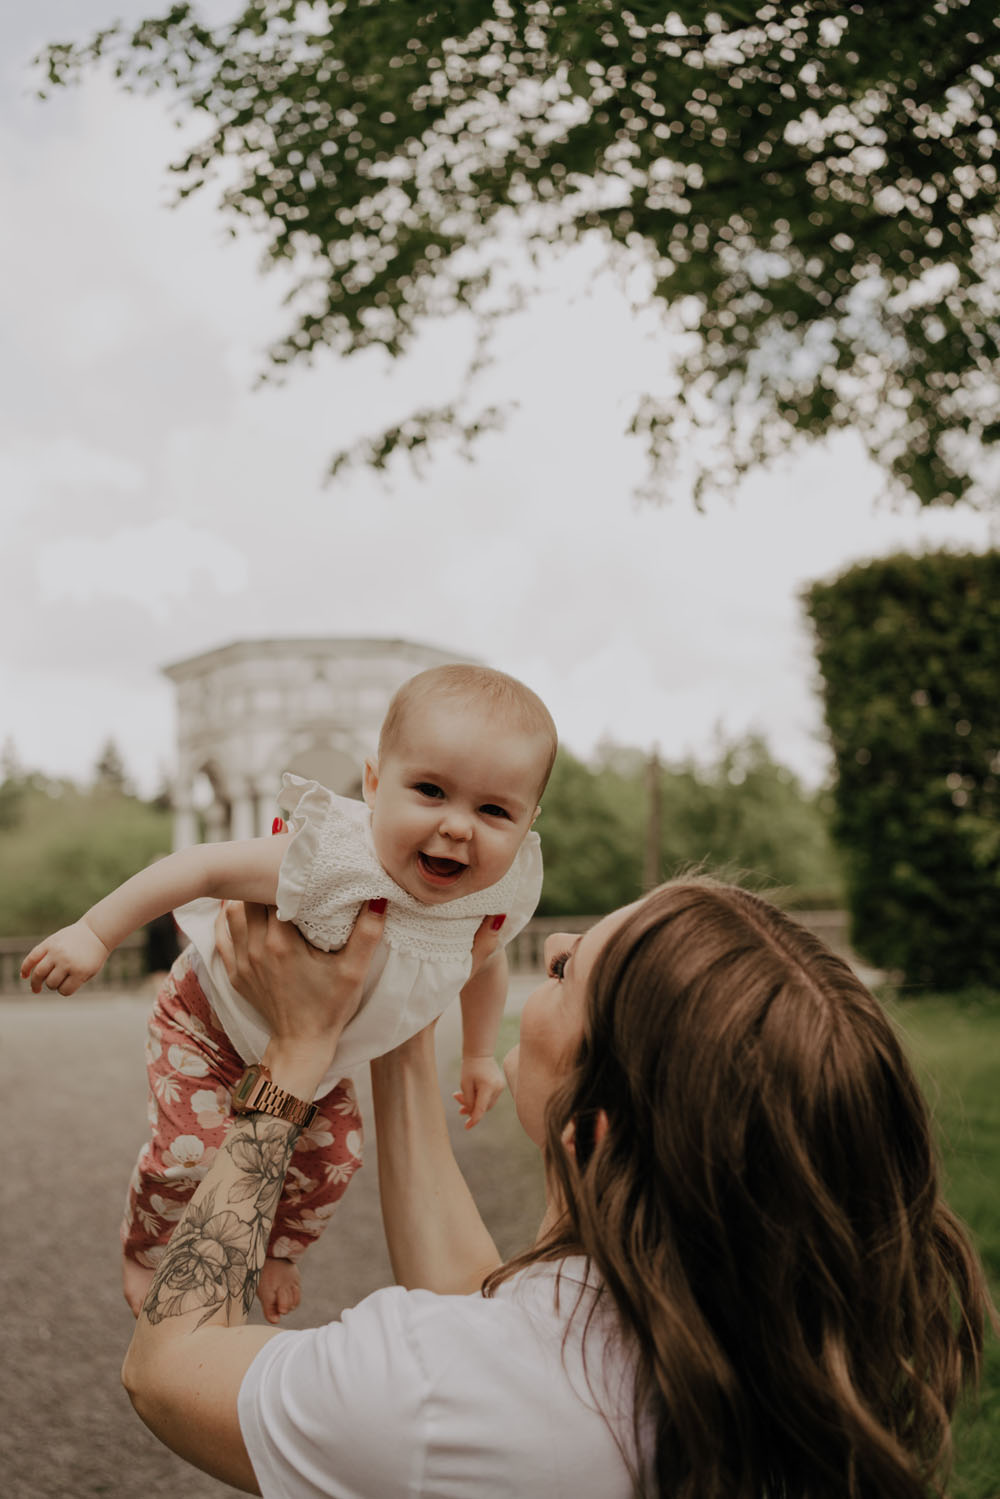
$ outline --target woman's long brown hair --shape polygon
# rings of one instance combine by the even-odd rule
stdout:
[[[977,1374],[990,1302],[984,1278],[965,1231],[942,1200],[928,1111],[902,1048],[879,1004],[846,964],[797,923],[751,892],[699,878],[663,886],[639,904],[598,955],[589,986],[584,1040],[570,1076],[548,1106],[546,1164],[566,1208],[553,1234],[491,1276],[486,1292],[529,1263],[584,1252],[615,1309],[636,1367],[633,1430],[618,1436],[640,1493],[682,1499],[924,1499],[942,1493],[950,1455],[950,1417],[964,1380]],[[596,1145],[589,1127],[602,1109],[609,1125]],[[576,1126],[576,1156],[561,1142],[570,1121]]]

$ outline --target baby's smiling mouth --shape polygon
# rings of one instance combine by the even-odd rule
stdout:
[[[431,856],[422,852],[418,853],[418,863],[423,874],[436,883],[451,883],[463,874],[468,866],[462,862],[448,858]]]

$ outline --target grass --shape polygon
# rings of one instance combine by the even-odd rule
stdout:
[[[969,1227],[988,1274],[995,1299],[1000,1299],[1000,993],[978,992],[968,996],[934,995],[912,1000],[889,1000],[889,1008],[902,1032],[934,1112],[943,1161],[947,1201]],[[989,1339],[978,1400],[969,1400],[960,1413],[955,1428],[955,1466],[950,1492],[953,1499],[1000,1499],[1000,1344],[995,1337]]]

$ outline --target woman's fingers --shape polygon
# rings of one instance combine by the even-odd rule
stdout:
[[[242,902],[223,902],[216,920],[214,932],[216,948],[228,976],[232,981],[238,972],[237,944],[245,952],[246,928],[244,908]]]
[[[385,922],[386,900],[373,900],[361,907],[350,935],[340,953],[339,968],[347,979],[362,984],[367,974],[370,963],[382,934]]]

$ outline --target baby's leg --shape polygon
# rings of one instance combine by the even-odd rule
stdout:
[[[321,1235],[355,1171],[360,1168],[362,1152],[362,1122],[352,1081],[344,1078],[331,1092],[317,1101],[318,1112],[311,1127],[300,1135],[293,1152],[275,1218],[258,1292],[266,1318],[273,1322],[299,1303],[299,1282],[297,1262],[307,1247]],[[294,1305],[283,1305],[294,1297]]]
[[[150,1138],[141,1150],[129,1186],[122,1231],[124,1296],[137,1316],[158,1263],[185,1206],[224,1140],[232,1087],[242,1073],[243,1064],[219,1026],[186,953],[179,957],[156,999],[147,1030]]]

